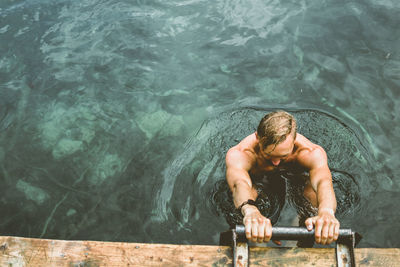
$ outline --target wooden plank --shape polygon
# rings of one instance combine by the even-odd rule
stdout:
[[[231,263],[231,252],[230,247],[204,246],[153,244],[131,243],[112,242],[51,240],[15,237],[0,237],[0,266],[213,266],[226,266]]]
[[[257,248],[259,247],[250,249],[250,266],[278,266],[282,267],[291,266],[301,266],[336,267],[335,250],[331,248],[286,248]]]
[[[232,252],[230,247],[222,246],[184,245],[154,244],[90,241],[72,241],[40,239],[2,236],[0,240],[0,266],[132,266],[218,266],[232,266]],[[299,248],[276,248],[250,247],[250,266],[332,266],[336,266],[334,248],[313,248],[309,249]],[[383,249],[361,248],[355,250],[357,266],[381,266],[388,267],[400,265],[400,249]]]
[[[280,266],[284,267],[289,266],[307,266],[336,267],[335,250],[334,248],[251,248],[249,257],[250,259],[250,266]],[[393,267],[400,267],[400,248],[355,248],[355,254],[356,266]]]
[[[357,249],[356,247],[355,254],[356,262],[357,266],[372,266],[393,267],[400,267],[400,248],[363,248]]]

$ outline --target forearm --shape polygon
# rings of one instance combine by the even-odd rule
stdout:
[[[232,194],[235,207],[238,208],[241,204],[250,199],[255,200],[256,198],[257,197],[253,195],[252,189],[248,183],[244,181],[239,181],[234,184],[234,185]]]
[[[309,153],[304,154],[303,162],[310,171],[310,182],[312,187],[316,194],[317,199],[316,200],[318,208],[318,215],[308,218],[305,222],[307,229],[310,230],[315,226],[315,241],[320,244],[329,244],[338,238],[339,234],[340,222],[335,218],[336,204],[337,206],[332,180],[332,176],[327,163],[327,156],[325,151],[320,147],[318,146]]]
[[[319,211],[326,210],[332,210],[334,213],[336,210],[336,206],[337,204],[335,194],[333,188],[332,181],[329,179],[324,179],[319,182],[317,186],[317,193],[318,207]]]
[[[336,203],[336,199],[332,184],[332,180],[327,178],[319,181],[317,185],[318,215],[308,218],[305,222],[307,229],[311,230],[315,224],[315,241],[320,244],[329,244],[334,241],[338,239],[339,233],[340,223],[335,217]]]
[[[272,233],[272,228],[271,221],[267,218],[262,215],[256,206],[251,204],[247,205],[243,205],[240,211],[243,216],[243,223],[245,227],[246,238],[254,242],[267,242],[271,239]],[[249,199],[256,200],[257,195],[250,185],[245,181],[241,180],[236,183],[233,189],[233,197],[236,209],[239,207]]]
[[[255,200],[256,196],[254,196],[252,186],[252,182],[248,172],[244,170],[236,168],[231,168],[227,167],[226,177],[227,181],[232,193],[233,201],[236,208],[238,208],[241,204],[249,199]]]

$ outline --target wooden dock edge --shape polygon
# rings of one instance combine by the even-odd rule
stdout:
[[[5,236],[0,236],[0,266],[90,266],[169,266],[232,266],[232,255],[231,248],[226,246],[186,245],[154,244],[92,241],[72,241],[28,238]],[[249,255],[250,259],[250,266],[295,266],[299,267],[306,266],[336,266],[334,248],[289,248],[251,247]],[[400,266],[400,248],[355,248],[356,266]]]

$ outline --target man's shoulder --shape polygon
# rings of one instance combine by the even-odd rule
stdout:
[[[253,152],[257,142],[257,139],[254,133],[250,135],[241,140],[238,144],[230,148],[229,151],[236,151],[242,153]]]
[[[256,141],[255,136],[250,135],[245,138],[238,144],[234,146],[229,149],[226,155],[226,159],[227,163],[234,162],[245,162],[251,164],[255,159],[255,155],[254,146]]]
[[[235,160],[241,159],[246,160],[252,159],[254,155],[254,150],[250,147],[249,147],[237,145],[229,149],[226,155],[227,159],[230,158],[234,159]]]
[[[239,149],[235,147],[234,147],[230,149],[229,149],[226,155],[226,164],[227,168],[237,168],[241,169],[250,170],[254,163],[254,157],[253,157],[251,152],[249,151]]]
[[[299,163],[304,166],[311,168],[321,165],[323,165],[327,164],[327,158],[325,150],[320,145],[312,143],[312,142],[303,136],[300,136],[300,139],[296,138],[297,151],[296,152],[296,158]]]

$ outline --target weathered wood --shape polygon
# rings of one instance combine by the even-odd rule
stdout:
[[[248,267],[249,261],[249,247],[247,242],[237,242],[236,245],[236,252],[234,247],[233,252],[233,266],[236,267]]]
[[[217,266],[225,266],[231,262],[231,251],[229,247],[207,246],[153,244],[131,243],[112,242],[51,240],[13,237],[0,237],[0,266],[111,266],[210,266],[214,264]]]
[[[232,252],[230,247],[222,246],[182,245],[154,244],[88,241],[75,241],[53,240],[13,237],[0,237],[0,266],[132,266],[172,266],[232,266]],[[274,248],[250,247],[250,266],[332,266],[336,266],[334,248],[314,248],[310,249],[298,248]],[[400,266],[400,249],[383,249],[361,248],[355,250],[357,266],[382,266],[387,267]]]

